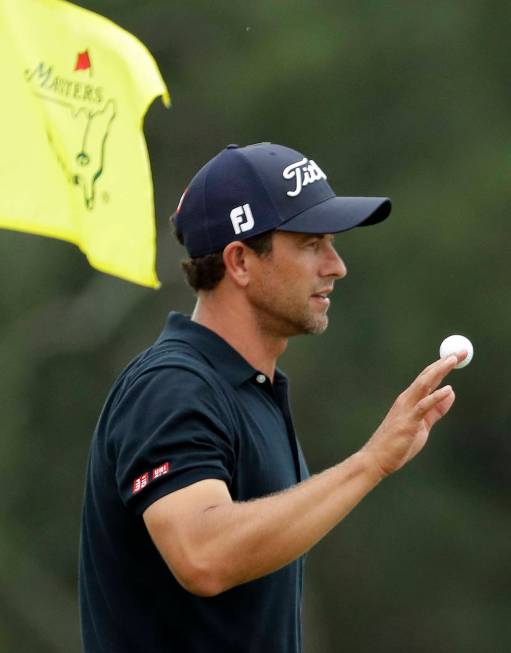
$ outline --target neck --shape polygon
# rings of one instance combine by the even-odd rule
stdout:
[[[224,301],[213,293],[201,293],[198,299],[191,319],[214,332],[221,337],[255,368],[263,373],[273,381],[276,366],[278,357],[285,351],[287,344],[287,338],[274,336],[264,331],[252,309],[246,305],[230,301]]]

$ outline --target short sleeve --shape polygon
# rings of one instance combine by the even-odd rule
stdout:
[[[233,428],[224,396],[213,384],[191,370],[169,366],[145,371],[121,394],[109,418],[109,447],[115,457],[116,481],[122,503],[139,515],[153,502],[165,495],[199,481],[212,478],[223,480],[230,486],[235,462]]]

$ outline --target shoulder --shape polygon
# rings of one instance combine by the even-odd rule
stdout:
[[[118,401],[134,388],[150,384],[152,379],[163,381],[162,390],[167,392],[182,389],[184,384],[197,388],[210,386],[213,391],[222,380],[214,368],[192,347],[184,342],[158,344],[145,351],[132,361],[122,373],[115,385]]]
[[[142,414],[146,425],[168,419],[173,415],[184,419],[186,415],[199,414],[213,416],[230,426],[228,430],[237,431],[237,409],[232,387],[199,353],[186,343],[161,343],[150,348],[137,357],[121,374],[112,391],[107,413],[108,430],[120,420],[124,422],[127,416],[131,420]]]

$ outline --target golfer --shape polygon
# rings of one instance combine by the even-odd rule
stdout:
[[[304,554],[348,514],[370,490],[420,452],[434,424],[450,410],[455,398],[451,386],[440,387],[445,376],[464,358],[465,352],[438,361],[426,368],[398,398],[372,436],[352,456],[311,478],[295,433],[288,398],[288,382],[276,365],[291,336],[322,333],[327,327],[330,298],[335,283],[348,273],[334,246],[334,233],[383,221],[391,210],[387,198],[336,197],[318,163],[294,150],[267,142],[245,147],[228,146],[198,172],[183,195],[174,219],[176,233],[190,256],[182,265],[198,299],[192,317],[171,312],[159,339],[129,365],[115,383],[103,409],[92,441],[84,499],[80,563],[80,589],[83,650],[87,653],[293,653],[302,651],[301,616]]]

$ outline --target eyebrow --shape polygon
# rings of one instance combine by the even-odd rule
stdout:
[[[303,235],[305,239],[312,238],[317,238],[321,239],[326,238],[330,236],[332,241],[333,240],[334,240],[336,234],[330,233],[305,233],[301,235]]]

